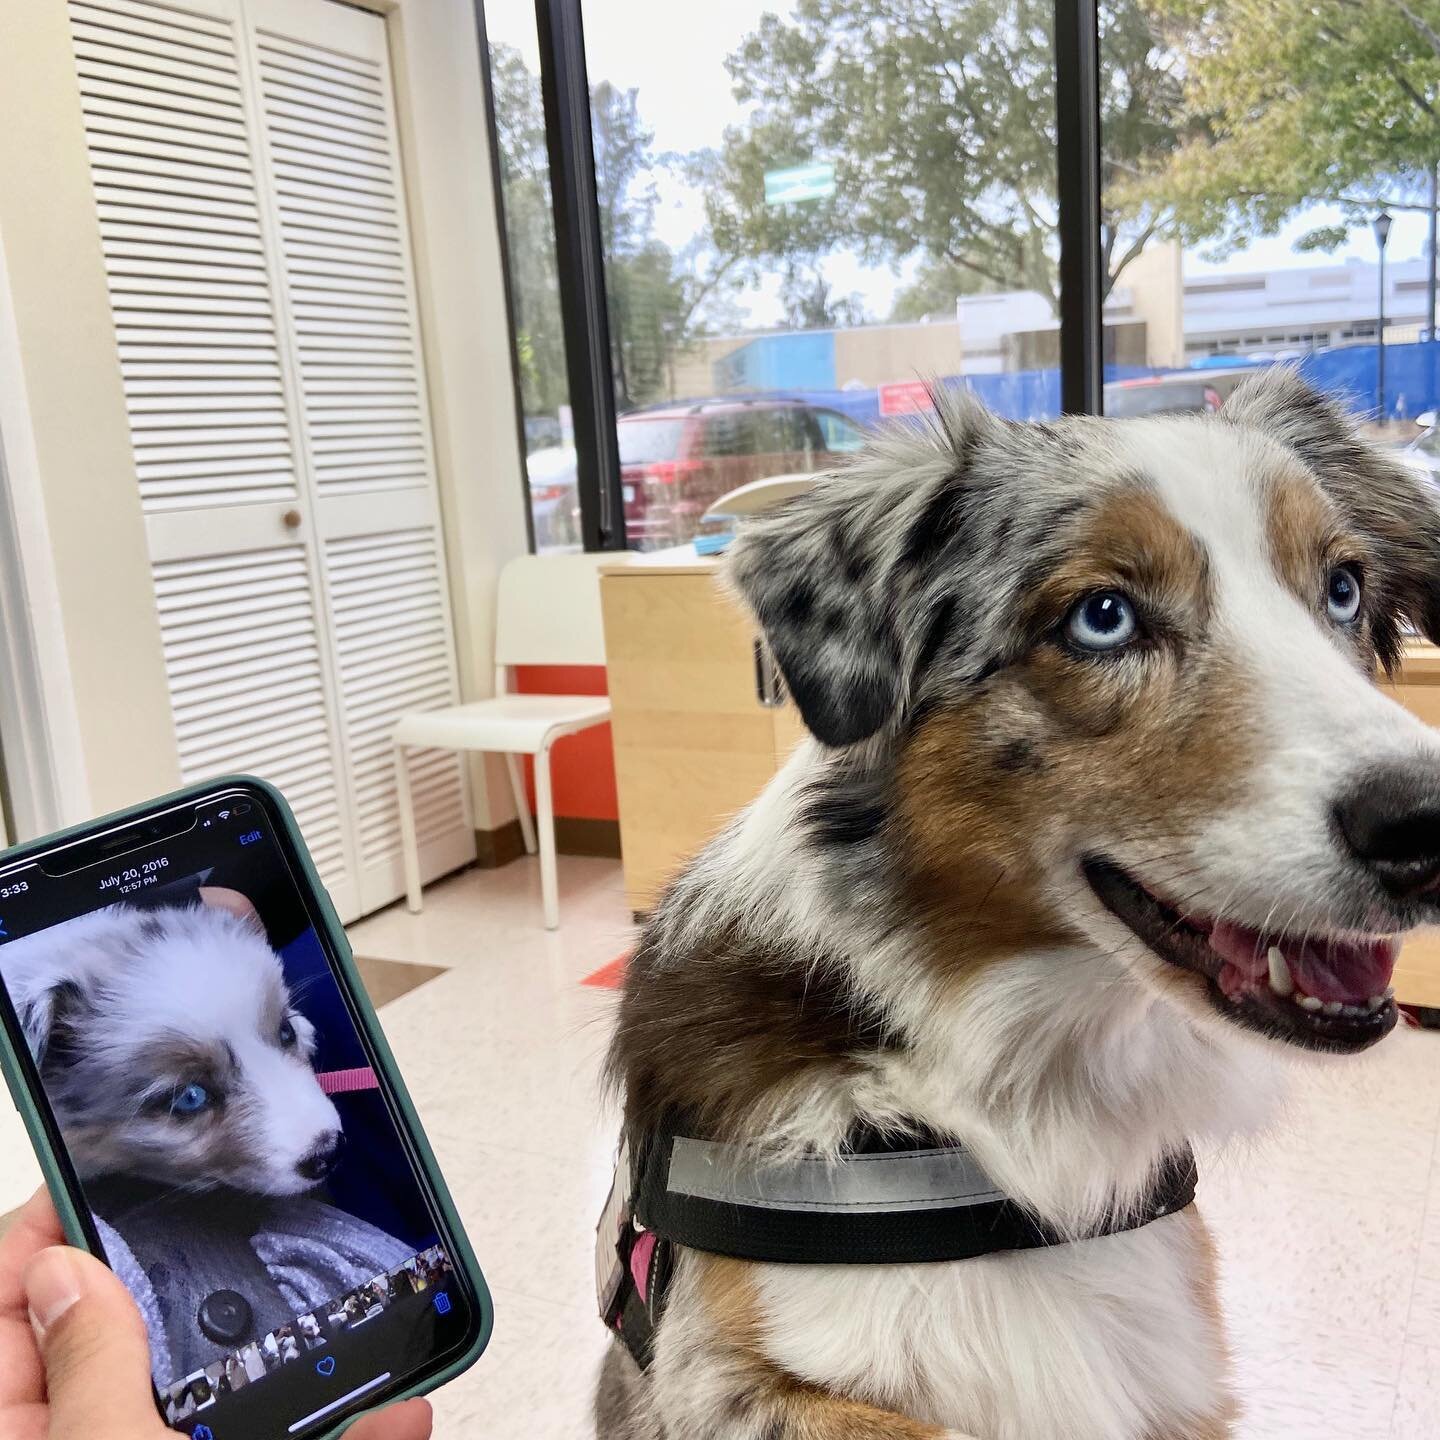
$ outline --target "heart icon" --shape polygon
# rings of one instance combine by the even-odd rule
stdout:
[[[316,1369],[319,1374],[325,1377],[333,1375],[336,1367],[336,1363],[333,1356],[326,1356],[316,1363]]]

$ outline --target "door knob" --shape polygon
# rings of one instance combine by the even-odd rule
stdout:
[[[303,518],[302,513],[297,509],[292,508],[284,512],[282,519],[285,527],[293,530],[297,529],[301,526]]]

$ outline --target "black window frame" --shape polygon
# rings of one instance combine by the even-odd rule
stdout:
[[[613,373],[590,114],[582,0],[535,0],[561,307],[574,438],[583,545],[588,552],[627,549],[616,420]],[[1054,0],[1059,238],[1059,343],[1062,411],[1072,414],[1103,414],[1103,266],[1100,241],[1101,185],[1100,37],[1098,0]],[[483,0],[474,0],[484,69],[502,247],[505,234]],[[517,418],[524,455],[524,428],[517,369]],[[507,306],[510,310],[512,359],[515,345],[507,260]],[[534,544],[527,483],[527,524]]]

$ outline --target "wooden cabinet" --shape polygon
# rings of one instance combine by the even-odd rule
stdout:
[[[762,678],[757,672],[756,631],[741,609],[718,589],[714,562],[660,564],[638,559],[600,572],[627,904],[638,913],[651,909],[667,883],[696,851],[761,790],[805,731],[789,702],[770,707],[761,700]]]
[[[1422,931],[1405,943],[1396,969],[1395,984],[1397,996],[1402,1003],[1440,1009],[1440,929]],[[1440,649],[1427,645],[1415,644],[1407,650],[1401,674],[1396,684],[1383,687],[1426,724],[1440,728]]]

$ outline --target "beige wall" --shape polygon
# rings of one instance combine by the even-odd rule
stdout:
[[[836,332],[836,388],[854,382],[867,387],[954,374],[961,370],[963,353],[958,323],[945,321],[919,325],[863,327]]]
[[[1118,287],[1130,290],[1132,314],[1146,324],[1146,363],[1152,366],[1183,367],[1185,362],[1181,249],[1177,241],[1152,243],[1124,269],[1117,282]]]
[[[958,325],[950,322],[893,326],[873,325],[835,332],[835,389],[852,382],[866,387],[957,373],[961,368],[963,354]],[[718,392],[714,368],[720,360],[749,343],[749,337],[729,337],[701,340],[674,360],[672,393],[678,397],[698,397]]]
[[[481,64],[472,0],[405,0],[371,7],[387,14],[416,273],[416,288],[427,370],[462,696],[479,699],[493,693],[494,598],[499,567],[528,548],[522,458],[517,430],[498,218],[494,198]],[[502,761],[475,761],[472,776],[477,828],[492,829],[515,815]]]
[[[4,414],[18,413],[32,429],[36,503],[43,508],[65,648],[55,665],[74,696],[90,812],[121,806],[175,786],[178,769],[148,558],[98,236],[66,10],[62,0],[0,0],[0,246],[12,305],[22,397],[8,396]],[[477,34],[471,0],[374,0],[389,27],[450,578],[462,690],[467,699],[491,693],[494,590],[499,565],[526,548],[523,488]],[[512,816],[503,769],[474,771],[477,824],[487,828]],[[8,365],[0,379],[16,388]]]
[[[26,555],[26,563],[51,567],[62,653],[45,658],[72,687],[87,790],[72,803],[98,813],[174,788],[179,774],[142,518],[92,196],[66,6],[58,0],[3,0],[3,39],[0,43],[0,240],[16,351],[6,410],[14,426],[29,423],[23,446],[33,455],[34,471],[15,498],[17,505],[38,507],[50,555]]]
[[[671,395],[677,398],[699,398],[715,393],[717,388],[714,366],[723,358],[748,343],[745,338],[709,339],[698,341],[690,348],[678,353],[671,362]]]

